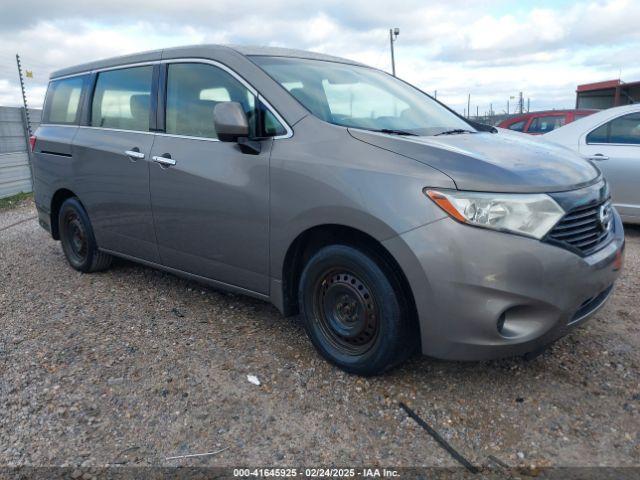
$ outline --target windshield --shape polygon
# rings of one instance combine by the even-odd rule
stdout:
[[[320,119],[340,126],[419,135],[436,135],[443,132],[456,131],[475,131],[469,124],[417,89],[383,72],[371,68],[326,61],[281,57],[253,56],[252,60],[256,63],[293,95],[303,106]]]

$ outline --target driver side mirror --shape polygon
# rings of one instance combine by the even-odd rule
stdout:
[[[240,137],[248,137],[249,131],[248,119],[241,105],[237,102],[228,101],[218,103],[214,108],[214,112],[213,116],[214,126],[218,139],[223,142],[237,142]]]

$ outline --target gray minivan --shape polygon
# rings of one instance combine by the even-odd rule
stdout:
[[[592,315],[608,299],[623,262],[624,232],[618,213],[610,205],[609,188],[596,167],[565,149],[470,122],[416,88],[384,72],[346,59],[288,49],[215,46],[194,46],[146,52],[63,69],[52,74],[44,106],[43,121],[32,140],[35,197],[40,223],[60,243],[71,266],[84,273],[106,269],[114,255],[273,303],[285,316],[300,313],[311,341],[324,357],[347,371],[367,375],[384,372],[417,351],[442,359],[474,360],[534,353]]]

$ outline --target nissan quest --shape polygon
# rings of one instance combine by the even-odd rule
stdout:
[[[50,76],[41,125],[31,139],[35,198],[40,223],[60,244],[71,267],[86,274],[107,269],[115,255],[219,288],[270,301],[286,316],[299,315],[311,341],[321,355],[346,371],[362,375],[380,374],[418,352],[441,359],[472,360],[534,354],[592,316],[610,297],[623,264],[624,234],[620,217],[612,206],[608,184],[595,166],[566,148],[468,121],[417,88],[385,72],[344,58],[290,49],[203,45],[160,50],[93,62],[56,71]]]

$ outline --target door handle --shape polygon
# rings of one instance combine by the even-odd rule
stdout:
[[[136,146],[134,149],[125,151],[124,153],[133,161],[135,161],[138,159],[143,159],[145,158],[145,154],[139,151],[139,150]]]
[[[587,156],[588,160],[598,161],[602,161],[609,160],[609,157],[605,155],[599,153],[588,157]]]
[[[157,163],[164,167],[173,166],[176,164],[176,160],[172,159],[169,154],[165,154],[161,156],[154,156],[153,155],[152,160]]]

